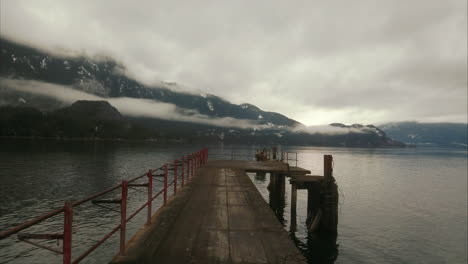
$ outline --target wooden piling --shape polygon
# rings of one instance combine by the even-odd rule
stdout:
[[[291,220],[290,229],[291,232],[295,232],[296,231],[297,221],[297,184],[294,182],[292,182],[291,185],[291,215],[290,222]]]
[[[338,218],[338,189],[337,185],[333,176],[333,159],[331,155],[324,155],[324,180],[321,187],[322,188],[320,197],[321,201],[322,219],[320,225],[320,230],[330,234],[337,234]]]

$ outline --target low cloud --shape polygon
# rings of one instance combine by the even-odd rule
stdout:
[[[340,127],[328,125],[320,125],[310,126],[300,125],[295,127],[290,131],[297,133],[319,134],[338,135],[352,133],[367,133],[371,132],[371,129],[367,127],[363,127],[359,128],[355,127]]]
[[[260,129],[267,128],[267,126],[259,124],[251,120],[237,119],[228,117],[226,118],[214,118],[201,114],[196,111],[180,108],[173,104],[165,103],[147,99],[140,99],[124,97],[114,98],[106,98],[73,89],[72,87],[31,80],[23,80],[0,78],[0,87],[6,88],[28,93],[50,97],[67,104],[71,104],[78,100],[105,100],[115,107],[124,115],[132,117],[145,117],[154,118],[177,121],[190,122],[210,125],[223,127],[244,128]]]

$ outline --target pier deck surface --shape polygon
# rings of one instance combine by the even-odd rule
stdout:
[[[256,161],[234,160],[210,160],[210,167],[217,168],[224,168],[241,169],[247,172],[269,172],[271,173],[294,174],[304,175],[312,173],[310,171],[299,167],[293,166],[289,166],[285,163],[278,161]]]
[[[117,263],[231,263],[306,263],[305,259],[292,241],[246,173],[249,168],[238,161],[209,161],[206,165],[200,168],[197,176],[192,179],[188,185],[159,212],[153,218],[153,225],[139,232],[129,244],[128,255],[140,255],[132,261],[121,259]],[[269,167],[261,162],[251,162],[251,167],[263,167],[264,172]]]

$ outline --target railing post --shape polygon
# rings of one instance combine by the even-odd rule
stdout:
[[[148,192],[148,196],[147,207],[148,205],[147,212],[147,221],[146,225],[150,225],[151,224],[152,206],[152,196],[153,182],[152,171],[151,168],[148,172],[147,176],[148,178],[148,189],[147,194]]]
[[[177,158],[174,162],[174,195],[176,195],[177,191],[177,179],[178,175],[177,174],[178,172],[177,168],[178,166],[178,162]]]
[[[164,203],[162,204],[166,205],[167,203],[167,187],[168,171],[168,166],[166,163],[164,166],[164,182],[163,199]]]
[[[71,264],[71,260],[72,234],[73,211],[73,209],[72,205],[70,202],[66,202],[64,206],[64,218],[63,239],[63,264]]]
[[[185,169],[184,171],[185,165],[184,167],[185,160],[184,156],[182,156],[181,165],[182,165],[181,168],[181,185],[183,188],[185,181],[184,177],[185,179],[184,173],[185,175]]]
[[[190,177],[190,157],[191,156],[187,155],[187,161],[186,159],[187,163],[187,169],[186,167],[187,171],[187,181],[189,181]]]
[[[122,190],[121,199],[121,204],[120,202],[121,208],[121,213],[120,234],[120,248],[119,255],[123,256],[124,255],[125,255],[126,232],[126,214],[127,204],[128,186],[128,182],[126,181],[122,181],[121,186]]]

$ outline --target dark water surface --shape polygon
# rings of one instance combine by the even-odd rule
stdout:
[[[287,147],[289,151],[298,152],[299,166],[311,170],[313,174],[322,174],[322,154],[334,154],[334,172],[340,191],[339,235],[336,242],[323,243],[323,238],[308,236],[305,227],[307,191],[298,190],[298,208],[297,231],[291,234],[299,248],[315,263],[467,263],[467,151],[442,149],[363,149]],[[166,162],[204,147],[200,145],[115,142],[67,142],[36,140],[4,141],[0,142],[0,231],[52,209],[63,206],[63,201],[73,201],[115,185],[123,179],[139,175]],[[118,213],[94,206],[89,203],[74,210],[73,256],[77,256],[114,227],[119,218]],[[0,241],[0,263],[61,263],[61,256],[18,241],[14,237]],[[106,263],[118,250],[118,233],[91,255],[82,263]],[[26,231],[32,233],[61,233],[63,217],[58,216]],[[289,231],[290,187],[287,183],[285,200],[275,209],[285,228]],[[212,145],[210,153],[243,154],[253,153],[238,148],[256,149],[256,146],[240,146]],[[129,211],[146,201],[146,194],[134,189],[130,190]],[[127,237],[131,237],[145,222],[145,213],[140,213],[129,223]],[[267,188],[269,177],[250,176],[268,202],[270,198]],[[120,193],[116,192],[107,198],[118,197]],[[157,200],[153,208],[158,207],[162,200]],[[57,241],[50,241],[51,246],[56,246]],[[212,160],[221,156],[209,156]]]

